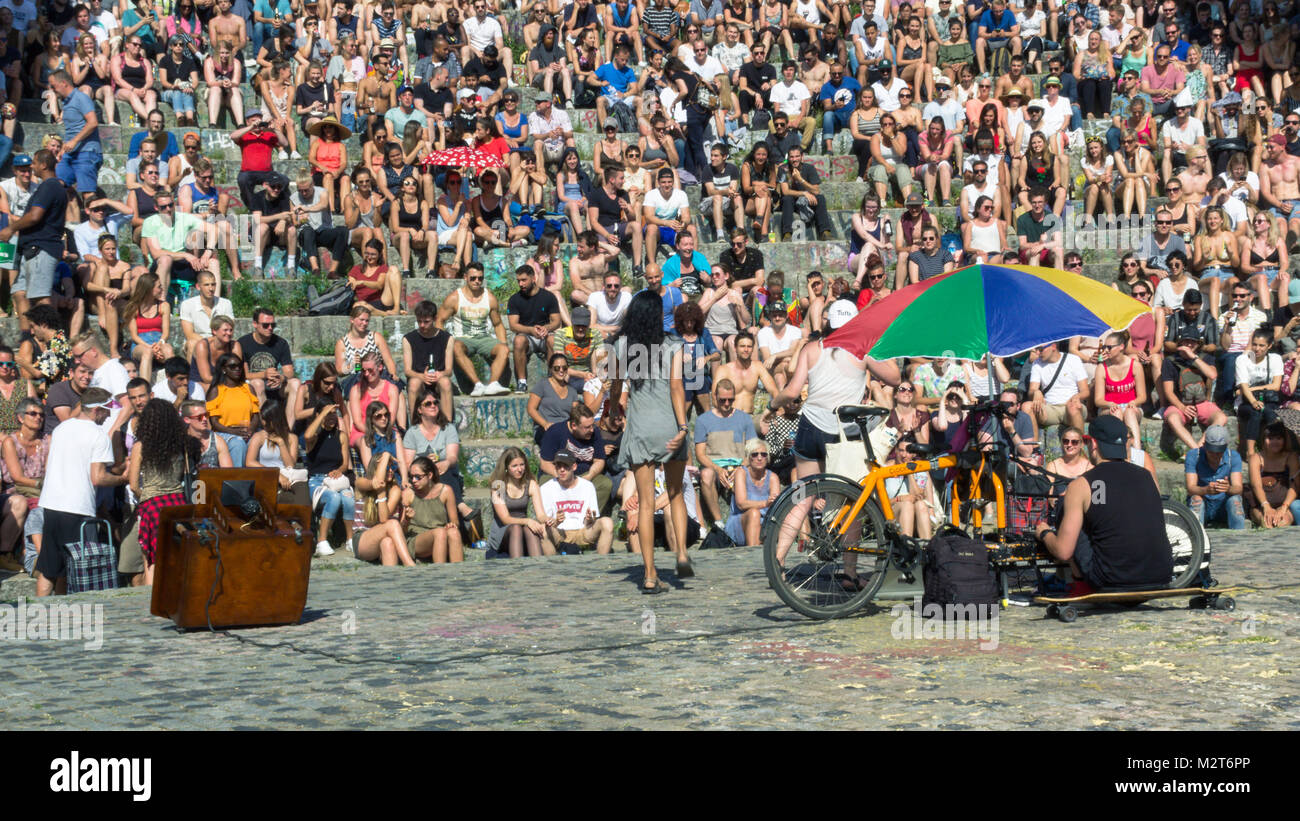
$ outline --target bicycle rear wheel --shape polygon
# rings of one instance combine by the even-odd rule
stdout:
[[[1206,556],[1206,535],[1197,518],[1187,506],[1171,499],[1163,499],[1162,503],[1166,532],[1173,553],[1172,588],[1189,587],[1199,574]]]
[[[883,516],[874,501],[868,500],[842,533],[835,520],[850,511],[861,494],[862,487],[840,476],[821,474],[796,483],[780,495],[769,510],[763,543],[765,567],[769,582],[781,600],[800,613],[814,619],[840,618],[857,611],[878,592],[884,581],[890,547]]]

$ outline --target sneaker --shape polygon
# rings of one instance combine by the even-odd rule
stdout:
[[[333,555],[335,551],[332,548],[327,541],[322,540],[316,545],[315,556],[322,557]]]
[[[299,152],[295,150],[290,155],[290,159],[297,160],[302,158]]]
[[[281,149],[278,153],[278,159],[283,161],[289,159],[289,155],[285,150]]]
[[[525,394],[529,392],[527,381],[523,379],[518,379],[516,382],[515,392]]]
[[[511,390],[507,387],[502,385],[497,381],[493,381],[484,388],[484,395],[491,396],[507,395],[511,393]]]
[[[472,397],[480,397],[484,395],[487,387],[481,382],[476,382],[474,387],[470,395]]]
[[[565,109],[570,111],[574,110],[574,105],[572,99],[566,100],[564,105]]]

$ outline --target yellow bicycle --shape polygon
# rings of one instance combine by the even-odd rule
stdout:
[[[1007,571],[1019,567],[1038,568],[1058,565],[1026,527],[1008,525],[1015,502],[1038,499],[1044,508],[1053,496],[1050,491],[1038,494],[1009,491],[1008,468],[1047,476],[1039,467],[1012,457],[997,433],[981,443],[979,434],[986,420],[1006,416],[1007,408],[997,401],[988,401],[969,406],[966,427],[968,446],[955,453],[943,453],[943,444],[906,446],[918,459],[881,467],[866,433],[874,420],[889,414],[887,409],[857,405],[837,409],[840,420],[859,425],[870,469],[859,482],[833,474],[818,474],[794,483],[775,499],[765,520],[763,543],[765,566],[770,585],[784,602],[807,617],[822,619],[842,617],[858,611],[879,592],[889,568],[896,568],[911,584],[926,541],[902,534],[886,489],[886,480],[937,470],[949,471],[947,522],[984,541],[1006,592]],[[1190,510],[1177,501],[1164,500],[1166,527],[1174,553],[1171,587],[1186,587],[1208,563],[1205,533]]]

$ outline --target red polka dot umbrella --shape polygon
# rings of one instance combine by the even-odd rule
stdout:
[[[425,166],[439,166],[461,168],[467,167],[479,170],[503,167],[503,162],[499,156],[474,148],[463,146],[459,146],[430,153],[421,160],[421,164]]]

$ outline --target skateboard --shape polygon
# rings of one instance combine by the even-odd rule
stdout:
[[[1223,611],[1235,611],[1235,599],[1223,594],[1237,590],[1231,587],[1217,588],[1186,587],[1188,588],[1122,592],[1102,592],[1073,597],[1055,597],[1037,596],[1032,599],[1034,603],[1046,605],[1046,618],[1056,618],[1065,623],[1074,622],[1078,616],[1078,604],[1121,604],[1138,605],[1150,599],[1163,598],[1189,597],[1189,609],[1211,609]]]

